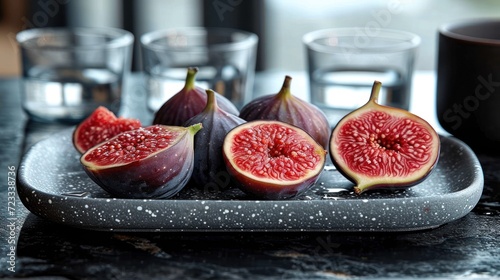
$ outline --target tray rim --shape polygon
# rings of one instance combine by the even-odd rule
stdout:
[[[214,228],[192,227],[182,228],[176,227],[172,228],[162,227],[131,227],[124,224],[102,225],[98,223],[92,224],[82,224],[70,219],[61,219],[53,214],[61,204],[71,203],[76,206],[82,203],[90,208],[103,203],[126,204],[130,204],[128,208],[141,206],[146,203],[156,207],[173,205],[181,203],[185,206],[211,206],[225,204],[229,206],[253,204],[282,206],[292,204],[303,205],[312,204],[318,206],[332,205],[332,203],[343,204],[360,204],[370,199],[314,200],[236,200],[214,199],[136,199],[96,197],[82,198],[49,193],[30,185],[25,177],[25,163],[37,148],[53,138],[67,134],[71,129],[66,129],[33,145],[23,156],[18,170],[17,183],[17,191],[22,202],[27,209],[34,214],[50,221],[80,228],[102,231],[154,232],[189,231],[216,231],[249,231],[253,232],[260,231],[282,231],[286,232],[303,231],[364,232],[390,232],[411,231],[435,228],[463,217],[468,214],[480,199],[484,182],[484,177],[482,168],[476,155],[464,142],[452,136],[440,136],[440,140],[448,141],[453,145],[460,147],[472,162],[468,163],[474,167],[472,183],[466,187],[446,194],[446,202],[452,201],[463,196],[469,197],[471,201],[470,207],[462,210],[454,209],[459,212],[452,218],[430,223],[426,225],[421,225],[410,227],[389,227],[373,228],[369,227],[345,228],[322,228],[314,227],[298,228],[294,227],[280,228],[266,226],[253,228],[231,227],[218,229]],[[424,197],[402,197],[400,198],[378,198],[370,200],[382,204],[396,200],[408,202],[415,200],[420,200]],[[44,204],[46,212],[29,200],[55,200],[50,204]],[[56,201],[56,196],[61,201]]]

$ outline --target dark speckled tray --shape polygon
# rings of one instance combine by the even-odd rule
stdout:
[[[358,196],[352,192],[352,184],[339,174],[331,165],[327,165],[316,185],[298,199],[277,201],[253,200],[235,188],[222,193],[188,187],[174,198],[165,200],[121,199],[113,198],[87,177],[80,164],[79,157],[71,142],[71,130],[66,130],[34,145],[24,157],[19,168],[17,189],[22,202],[32,213],[52,221],[78,227],[95,230],[136,231],[407,231],[434,228],[462,217],[469,213],[478,202],[483,188],[483,173],[478,159],[466,145],[454,138],[441,137],[442,146],[440,159],[435,170],[425,181],[409,189],[368,192]]]

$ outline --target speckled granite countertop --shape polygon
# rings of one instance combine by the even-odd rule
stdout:
[[[500,157],[478,154],[484,173],[485,187],[480,203],[465,217],[432,230],[396,233],[340,233],[328,232],[290,233],[249,232],[233,233],[139,233],[101,232],[78,229],[50,222],[29,213],[17,198],[14,209],[7,206],[10,196],[8,188],[9,167],[16,167],[27,148],[36,142],[68,126],[39,124],[27,121],[20,107],[18,79],[5,79],[0,81],[0,161],[1,165],[0,214],[0,278],[55,279],[327,279],[389,279],[431,278],[436,279],[500,279]],[[143,88],[137,85],[129,87],[128,97],[131,101],[125,105],[125,114],[132,115],[138,110],[130,104],[143,104],[136,101],[144,96]],[[142,114],[137,116],[147,123],[151,116]]]

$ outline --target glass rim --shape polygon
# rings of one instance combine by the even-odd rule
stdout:
[[[37,49],[69,50],[87,50],[113,48],[119,48],[132,45],[135,36],[130,32],[126,30],[118,28],[104,27],[45,27],[43,28],[37,28],[22,30],[16,34],[16,39],[18,43],[22,48]],[[49,45],[51,44],[44,45],[40,45],[32,42],[32,39],[35,39],[44,35],[54,35],[65,36],[69,34],[80,34],[78,33],[100,36],[107,36],[112,39],[108,42],[89,45]]]
[[[457,21],[449,23],[444,24],[439,27],[439,33],[444,36],[463,41],[480,44],[493,45],[500,45],[500,39],[496,39],[480,37],[473,36],[459,33],[457,29],[468,27],[478,27],[484,25],[493,24],[497,26],[497,31],[500,26],[500,19],[496,18],[484,18],[480,19],[473,19]]]
[[[148,32],[140,36],[140,42],[142,47],[150,50],[159,51],[166,51],[166,50],[178,52],[188,52],[196,49],[205,51],[210,50],[226,50],[224,51],[238,50],[250,48],[258,43],[258,36],[254,33],[242,30],[230,28],[206,27],[182,27],[180,28],[172,28]],[[164,44],[155,43],[156,40],[168,37],[169,36],[173,36],[185,34],[192,36],[205,36],[210,33],[219,34],[226,36],[237,35],[245,35],[244,39],[236,41],[223,43],[218,43],[210,45],[197,46],[193,46],[189,49],[184,46],[168,46]]]
[[[365,32],[363,27],[347,27],[343,28],[331,28],[312,31],[305,34],[302,39],[307,48],[320,52],[331,53],[348,52],[354,50],[362,51],[366,52],[383,53],[402,51],[414,49],[420,45],[421,39],[419,35],[409,32],[400,30],[380,28],[374,29],[376,34],[370,35]],[[320,44],[316,42],[319,39],[332,37],[334,36],[339,38],[344,37],[363,38],[371,38],[378,39],[382,38],[387,39],[397,39],[397,42],[380,46],[371,46],[359,45],[343,46],[335,45],[333,41],[331,45]]]

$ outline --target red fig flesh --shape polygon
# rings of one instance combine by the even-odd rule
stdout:
[[[243,107],[240,112],[240,117],[248,121],[257,120],[276,120],[291,124],[304,130],[308,133],[319,143],[326,149],[331,132],[328,120],[323,112],[317,107],[292,95],[290,88],[292,77],[286,76],[281,90],[276,94],[263,96],[252,101]]]
[[[73,133],[73,143],[75,147],[80,153],[84,153],[90,148],[122,132],[132,130],[141,127],[141,123],[139,120],[130,118],[122,118],[124,117],[117,118],[113,112],[102,106],[96,108],[93,113],[79,124],[75,129]]]
[[[305,131],[295,126],[278,121],[270,121],[262,120],[248,122],[238,126],[228,133],[223,144],[223,156],[229,172],[236,181],[238,186],[245,192],[260,198],[269,199],[285,199],[298,196],[311,187],[317,180],[324,167],[327,152]]]
[[[165,102],[155,114],[153,124],[158,124],[176,126],[182,126],[187,120],[200,113],[205,108],[207,101],[207,96],[205,90],[195,85],[196,75],[198,71],[198,68],[193,67],[188,68],[185,85],[181,90]],[[239,115],[239,111],[231,101],[223,96],[217,93],[216,96],[220,108],[227,112],[235,115]]]
[[[375,81],[370,98],[367,104],[345,116],[333,130],[330,141],[330,155],[338,170],[357,185],[353,188],[357,194],[368,190],[401,187],[410,187],[424,180],[430,173],[438,161],[440,148],[440,140],[438,135],[431,125],[419,117],[405,110],[384,106],[377,104],[378,95],[381,86],[381,82]]]
[[[81,162],[88,175],[102,188],[115,196],[129,198],[168,198],[179,192],[187,183],[192,173],[194,161],[193,137],[202,127],[201,123],[188,127],[183,127],[155,125],[130,131],[124,132],[88,150],[81,158]]]

